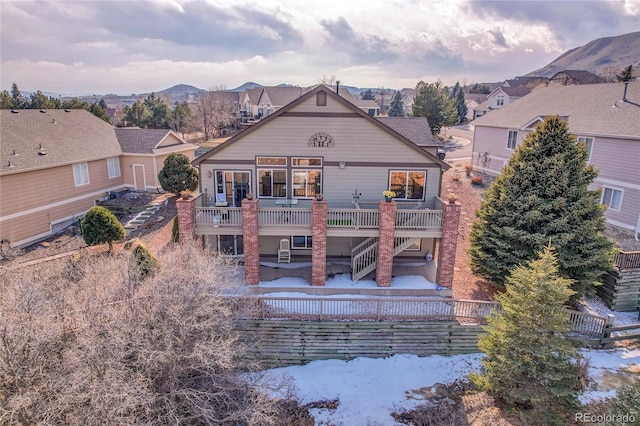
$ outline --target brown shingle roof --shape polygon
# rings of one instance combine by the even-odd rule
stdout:
[[[13,173],[119,156],[121,151],[112,126],[83,109],[72,110],[52,109],[48,110],[0,110],[0,174]],[[9,162],[12,167],[8,167]]]
[[[170,130],[168,129],[151,129],[129,128],[116,128],[115,131],[117,139],[121,147],[123,152],[128,153],[146,154],[153,153],[153,149],[169,134]]]
[[[396,132],[400,134],[417,145],[422,146],[442,146],[439,142],[435,140],[431,131],[428,121],[426,117],[376,117],[377,120],[389,127]]]
[[[640,82],[629,82],[627,90],[626,99],[631,102],[622,102],[625,87],[623,83],[588,84],[584,85],[550,85],[546,87],[539,87],[518,101],[475,120],[475,126],[481,126],[510,128],[519,129],[536,117],[553,115],[568,116],[568,122],[571,133],[580,134],[605,135],[617,135],[640,139]]]

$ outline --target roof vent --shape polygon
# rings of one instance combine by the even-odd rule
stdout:
[[[17,114],[20,112],[16,110],[11,110],[11,113]]]
[[[15,156],[19,156],[18,155],[15,149],[13,149],[11,155]]]
[[[44,149],[40,149],[38,152],[39,157],[40,156],[44,156],[48,154],[47,153]]]
[[[15,167],[10,163],[12,162],[8,161],[6,167],[11,168]]]
[[[47,111],[43,109],[42,110],[41,108],[40,113],[46,113]]]
[[[54,117],[51,122],[53,124],[57,124],[56,120],[55,119]]]
[[[64,112],[68,112],[67,113],[72,111],[69,109],[64,109]]]

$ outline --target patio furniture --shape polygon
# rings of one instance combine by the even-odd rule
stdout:
[[[290,263],[291,258],[290,243],[289,239],[281,239],[278,251],[278,263]]]

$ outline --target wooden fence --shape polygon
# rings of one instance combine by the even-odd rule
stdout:
[[[617,268],[603,277],[602,284],[596,288],[597,294],[607,305],[611,309],[615,311],[637,311],[640,307],[640,252],[618,252],[615,257],[615,261]]]
[[[378,322],[356,321],[311,321],[291,320],[287,321],[271,320],[244,320],[235,322],[235,327],[249,347],[249,355],[261,361],[264,368],[304,364],[315,360],[328,359],[337,359],[348,360],[358,357],[370,357],[374,358],[387,357],[396,354],[410,354],[419,355],[475,353],[479,351],[477,345],[478,337],[483,331],[481,325],[462,325],[455,321]]]
[[[615,263],[619,270],[624,270],[629,269],[640,268],[640,251],[634,251],[630,252],[620,252],[616,253],[615,258]]]
[[[382,357],[400,353],[423,355],[477,352],[477,341],[487,317],[500,308],[498,302],[492,302],[436,298],[368,298],[284,297],[253,296],[249,297],[233,297],[236,315],[236,326],[247,341],[253,343],[251,353],[265,362],[265,366],[273,366],[299,364],[318,359],[351,359],[359,356]],[[640,328],[640,324],[618,327],[613,327],[613,316],[606,318],[575,311],[567,310],[572,325],[571,334],[586,345],[604,347],[616,341],[640,338]],[[628,332],[636,328],[639,332],[635,335]]]

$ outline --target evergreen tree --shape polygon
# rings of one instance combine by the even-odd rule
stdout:
[[[158,271],[160,266],[158,261],[143,244],[137,244],[132,252],[132,261],[130,264],[129,269],[131,276],[137,280],[141,281],[151,277],[155,276]]]
[[[486,84],[474,83],[469,89],[469,93],[472,94],[488,94],[491,92],[489,86],[485,85]]]
[[[455,100],[457,112],[458,122],[462,123],[466,121],[466,117],[468,110],[466,104],[464,93],[462,86],[457,81],[451,93],[451,97]]]
[[[503,400],[509,407],[530,410],[528,414],[543,424],[563,424],[561,416],[562,409],[578,408],[577,394],[580,356],[577,343],[568,337],[571,327],[569,313],[562,308],[573,292],[570,288],[571,280],[559,277],[557,260],[552,248],[548,248],[539,254],[539,258],[515,269],[507,281],[506,291],[495,298],[501,303],[501,311],[488,318],[487,334],[480,335],[478,346],[487,355],[483,362],[483,372],[471,376],[472,381],[482,389]]]
[[[405,115],[404,106],[401,95],[400,91],[396,91],[391,101],[388,113],[389,116],[394,117],[404,117]]]
[[[192,191],[196,189],[198,184],[198,172],[196,168],[191,165],[187,156],[180,153],[170,153],[164,161],[164,168],[158,173],[158,178],[162,187],[166,191],[171,192],[178,195],[184,191]]]
[[[136,126],[142,128],[146,128],[151,116],[151,113],[146,105],[140,99],[135,102],[131,106],[127,105],[123,111],[123,116],[121,124],[125,127],[132,127]]]
[[[88,111],[92,113],[92,114],[106,122],[111,124],[111,120],[104,109],[97,103],[94,103],[89,105],[89,107]]]
[[[371,89],[367,89],[367,90],[361,93],[361,99],[364,100],[375,100],[375,97],[372,90]]]
[[[170,112],[170,108],[168,104],[154,93],[150,93],[144,101],[145,106],[149,109],[150,115],[145,127],[155,129],[166,129],[170,128],[169,124]]]
[[[44,93],[38,90],[30,95],[29,108],[32,109],[44,109],[49,108],[48,99]]]
[[[0,94],[0,109],[9,109],[13,108],[13,101],[11,96],[7,90],[3,90]]]
[[[597,175],[596,169],[591,165],[587,165],[587,154],[582,144],[577,144],[575,138],[569,134],[567,125],[558,116],[548,118],[537,126],[536,130],[527,136],[496,180],[487,191],[485,200],[476,213],[478,220],[473,224],[470,236],[471,245],[469,250],[471,267],[474,273],[499,286],[504,286],[508,275],[517,266],[523,264],[534,257],[537,249],[551,241],[557,250],[561,276],[574,280],[575,297],[593,293],[594,287],[601,276],[612,267],[612,244],[603,233],[605,228],[604,207],[600,203],[600,190],[589,190],[589,186]]]
[[[172,226],[172,230],[171,241],[175,243],[179,242],[179,223],[178,216],[175,216],[173,222]]]
[[[105,99],[101,99],[98,105],[104,110],[106,111],[108,107],[105,101],[103,100]]]
[[[425,83],[421,81],[415,86],[417,91],[412,108],[412,115],[415,117],[426,117],[428,121],[433,135],[438,134],[443,126],[451,126],[457,124],[457,112],[455,103],[440,82],[432,83]]]
[[[12,109],[19,109],[28,108],[29,101],[24,97],[18,87],[17,83],[13,82],[11,91],[12,105]]]
[[[193,117],[192,116],[191,110],[187,102],[175,103],[173,110],[171,111],[169,121],[171,129],[179,133],[184,133],[185,131],[190,125]]]
[[[628,82],[633,80],[632,70],[634,66],[630,65],[628,67],[624,68],[621,72],[621,73],[616,75],[616,78],[618,82]]]
[[[113,241],[119,240],[125,237],[126,233],[124,228],[117,218],[107,208],[100,206],[94,206],[87,212],[81,222],[81,229],[84,240],[90,246],[104,243],[108,243],[110,253],[113,248]]]

